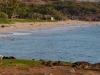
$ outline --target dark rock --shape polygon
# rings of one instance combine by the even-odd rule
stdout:
[[[46,65],[48,63],[46,61],[42,61],[42,65]]]
[[[100,63],[94,63],[96,64],[92,64],[92,68],[90,69],[100,71]]]
[[[91,64],[87,62],[83,62],[85,61],[81,62],[77,62],[73,63],[72,67],[81,68],[86,69],[90,69],[91,68]]]
[[[44,61],[43,59],[42,64],[42,65],[49,66],[49,67],[56,66],[64,66],[64,63],[62,61],[58,61],[53,63],[52,61]]]
[[[54,66],[64,66],[64,63],[61,61],[56,61],[58,62],[54,62],[53,65]]]
[[[9,59],[9,57],[4,56],[3,59]]]
[[[52,61],[42,61],[42,65],[43,65],[47,66],[52,67],[53,65]]]
[[[45,61],[42,59],[38,60],[41,61]]]
[[[15,57],[11,56],[10,55],[9,59],[17,59]]]
[[[4,26],[6,25],[1,25],[2,28],[6,27]]]
[[[36,59],[31,59],[34,60]]]
[[[98,71],[100,71],[100,63],[91,64],[87,62],[83,62],[85,61],[81,62],[76,62],[72,64],[72,67],[80,68],[93,70]]]
[[[46,64],[46,66],[52,67],[53,65],[52,61],[48,61]]]
[[[16,59],[16,58],[12,56],[8,57],[4,56],[3,59]]]

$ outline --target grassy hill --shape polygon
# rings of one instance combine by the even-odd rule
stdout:
[[[1,0],[0,3],[0,19],[4,19],[3,20],[15,18],[20,19],[27,19],[42,20],[50,20],[52,16],[53,18],[54,16],[54,19],[58,21],[59,20],[65,20],[69,19],[76,20],[94,21],[100,21],[100,2],[78,2],[74,0],[67,1],[65,0],[20,0],[20,2],[17,0],[4,0],[8,2],[5,2]]]

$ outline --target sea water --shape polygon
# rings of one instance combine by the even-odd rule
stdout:
[[[80,61],[85,61],[89,62],[94,63],[100,62],[100,25],[81,25],[77,26],[63,26],[51,28],[38,29],[30,31],[17,31],[6,33],[0,33],[0,54],[4,55],[5,56],[13,56],[19,59],[35,59],[37,60],[42,59],[47,60],[51,60],[58,61],[56,60],[63,61],[73,62]],[[14,38],[15,38],[15,40],[11,40]],[[2,36],[6,36],[5,38]]]

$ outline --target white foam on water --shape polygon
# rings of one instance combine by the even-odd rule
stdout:
[[[0,38],[3,38],[4,36],[4,38],[8,36],[9,35],[0,34]]]
[[[78,25],[80,26],[62,26],[50,28],[45,28],[36,30],[30,31],[33,33],[53,33],[51,32],[55,33],[68,30],[73,30],[80,27],[84,27],[86,26],[82,26]]]
[[[32,33],[25,33],[19,32],[15,32],[10,35],[30,35]]]

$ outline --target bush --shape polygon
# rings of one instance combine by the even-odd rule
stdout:
[[[0,19],[8,19],[8,15],[4,12],[0,12]]]
[[[33,13],[28,16],[32,19],[37,19],[38,20],[42,18],[42,14],[37,13]]]
[[[43,18],[45,20],[51,20],[51,17],[53,16],[49,15],[44,15]]]
[[[59,13],[54,16],[55,20],[66,20],[67,18],[67,16],[65,16],[61,13]]]

